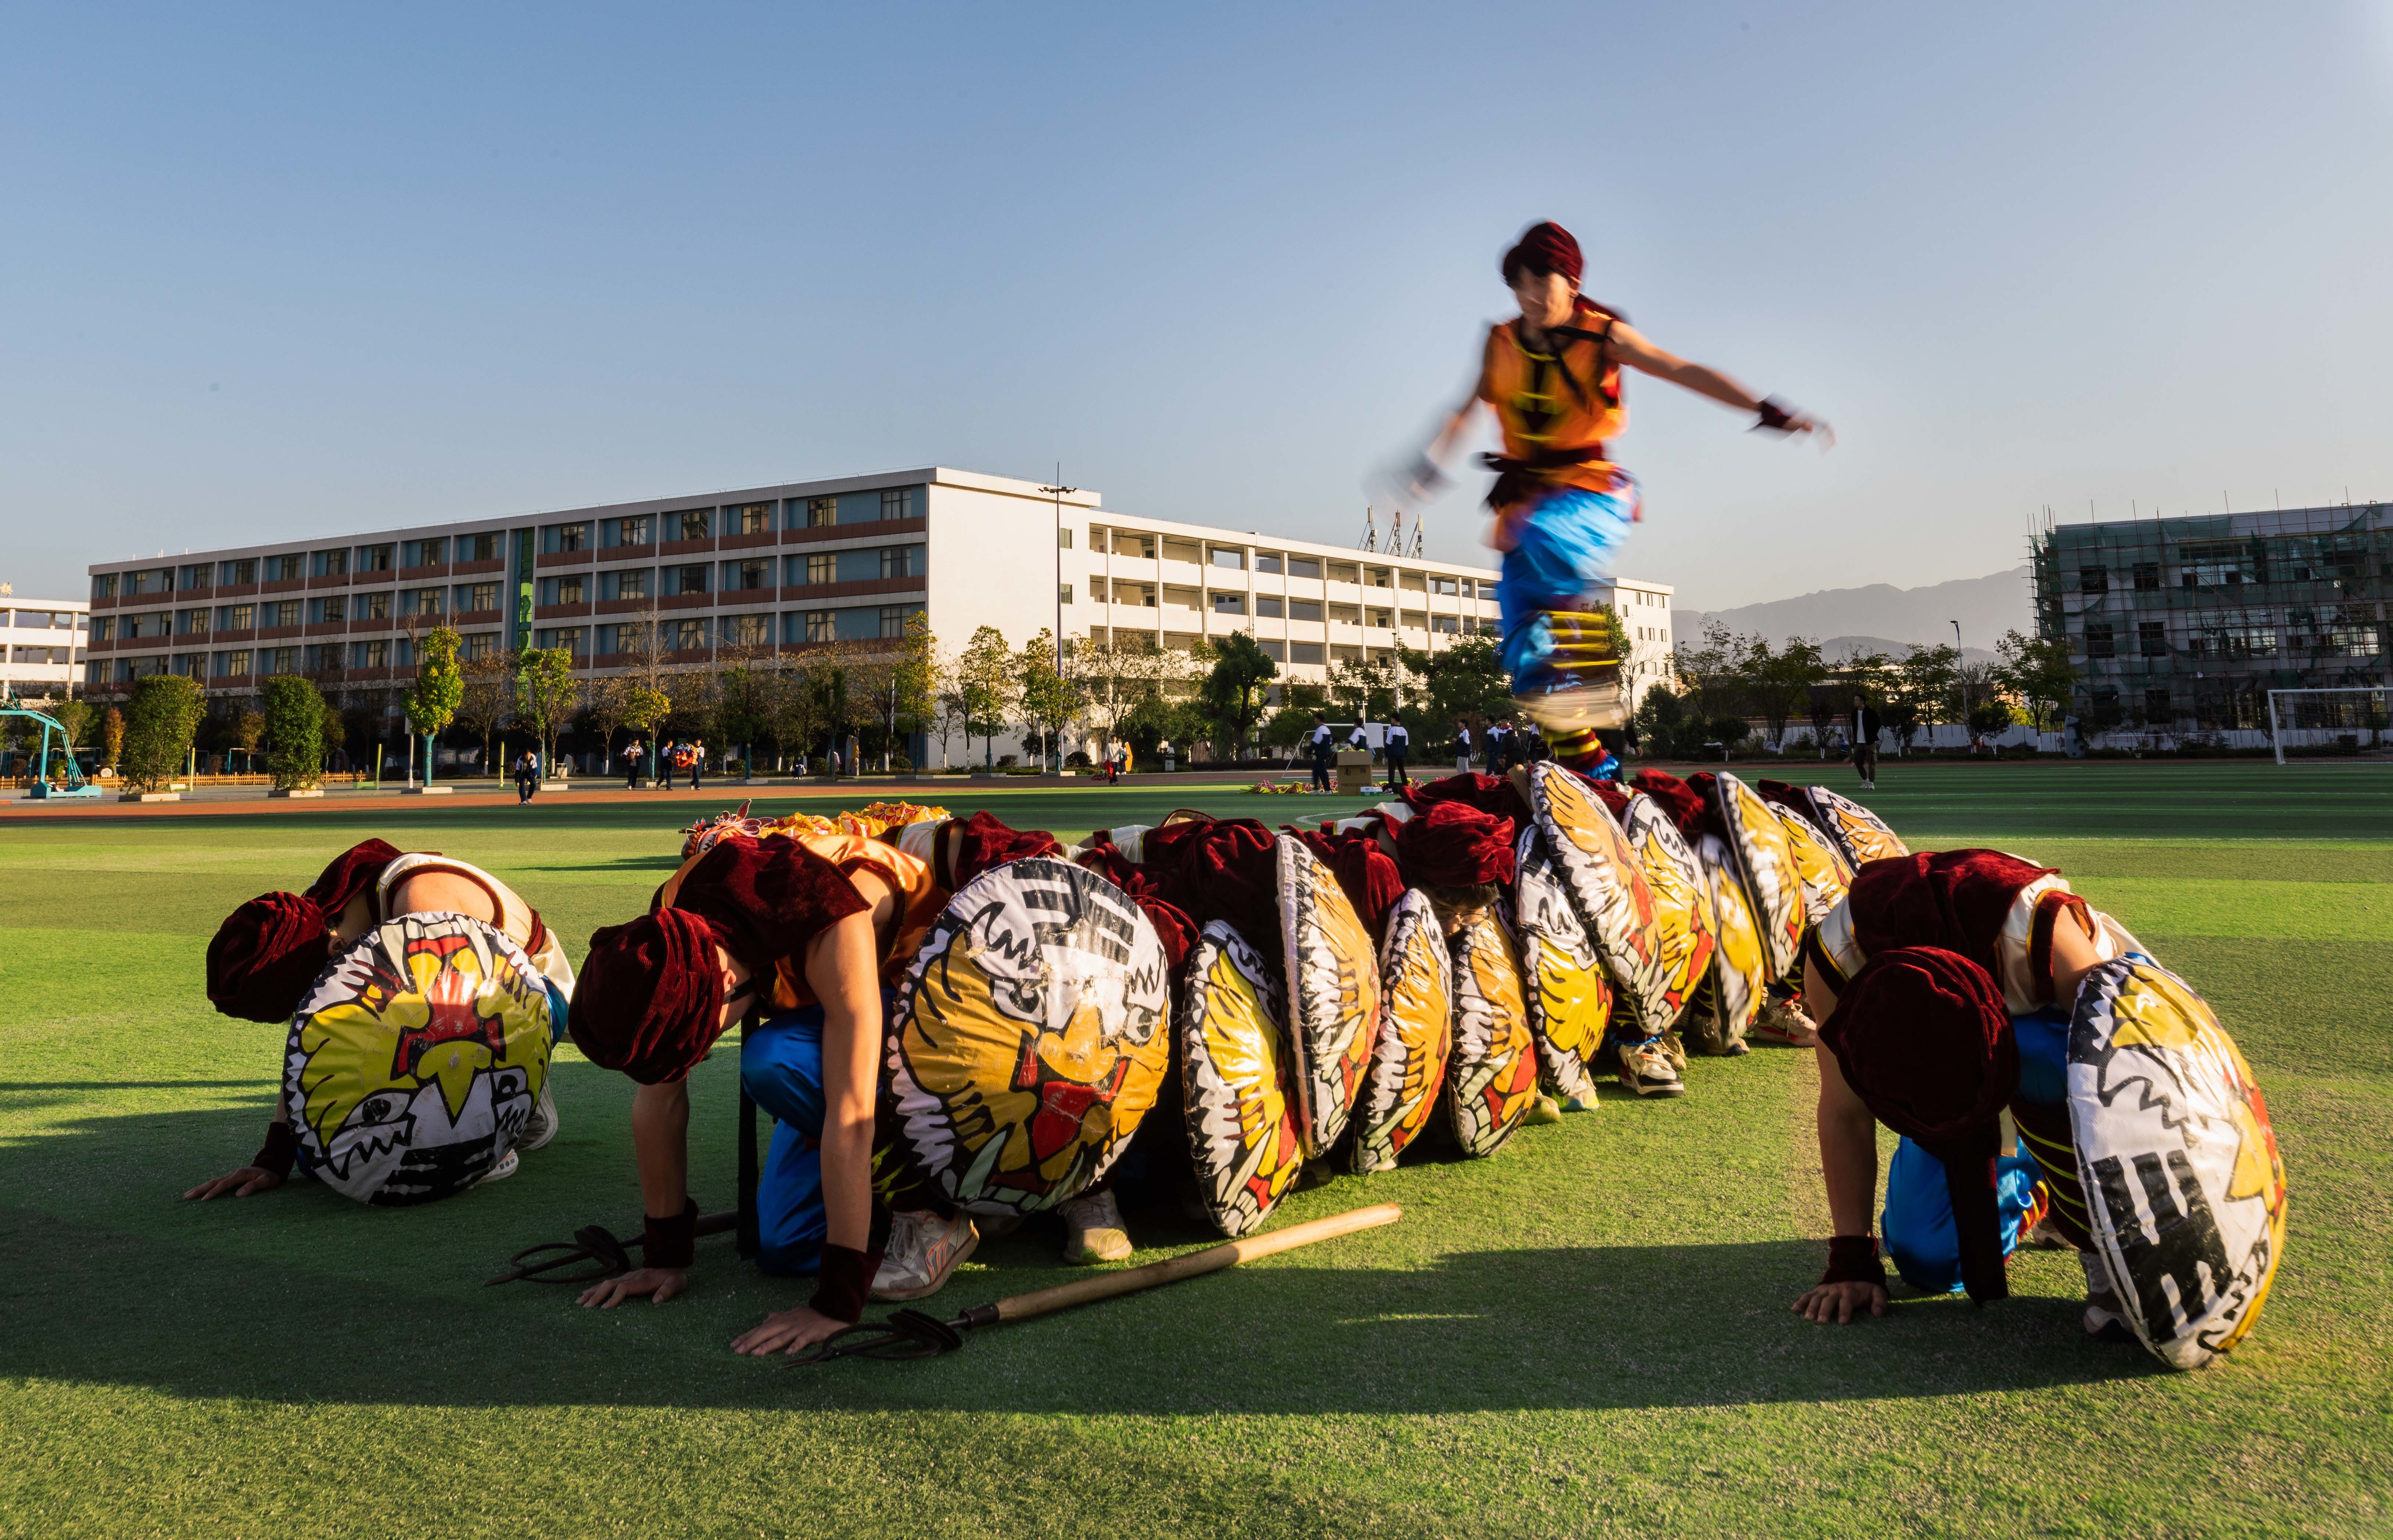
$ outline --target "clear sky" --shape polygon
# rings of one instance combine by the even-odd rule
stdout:
[[[1559,219],[1587,246],[1588,288],[1659,343],[1833,419],[1843,439],[1832,455],[1749,435],[1727,410],[1635,378],[1619,456],[1645,483],[1648,515],[1625,566],[1712,608],[1863,581],[1923,584],[2014,564],[2035,510],[2088,517],[2393,496],[2393,15],[2379,4],[1504,6],[1000,7],[59,6],[0,10],[0,573],[22,594],[81,591],[93,560],[935,463],[1094,487],[1114,508],[1344,542],[1357,536],[1373,472],[1404,457],[1466,381],[1482,327],[1510,313],[1496,259],[1525,223]],[[1482,561],[1475,472],[1427,513],[1433,555]]]

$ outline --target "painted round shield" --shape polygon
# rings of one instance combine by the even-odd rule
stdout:
[[[1518,918],[1524,1005],[1537,1052],[1540,1086],[1554,1095],[1593,1104],[1597,1096],[1590,1065],[1601,1051],[1615,997],[1610,978],[1554,870],[1542,831],[1534,825],[1520,836],[1514,904]]]
[[[1360,1175],[1394,1168],[1400,1155],[1428,1125],[1446,1076],[1453,1029],[1452,965],[1439,922],[1425,894],[1408,889],[1391,911],[1380,961],[1382,993],[1370,1064],[1353,1121],[1353,1169]]]
[[[1806,921],[1816,924],[1843,899],[1851,883],[1851,868],[1835,846],[1809,821],[1784,805],[1770,805],[1785,830],[1801,888]]]
[[[1682,1016],[1702,993],[1718,951],[1718,939],[1709,891],[1700,864],[1682,834],[1653,798],[1641,792],[1631,795],[1621,825],[1654,899],[1655,920],[1653,933],[1663,978],[1662,1004],[1673,1022]]]
[[[1278,893],[1294,1061],[1292,1076],[1307,1156],[1326,1155],[1345,1129],[1372,1053],[1374,1031],[1380,1013],[1380,983],[1375,945],[1333,874],[1301,842],[1283,834],[1276,841]]]
[[[1854,868],[1872,860],[1910,855],[1907,845],[1872,811],[1825,788],[1813,786],[1803,789],[1813,809],[1813,821],[1827,836]]]
[[[1448,941],[1454,966],[1453,1044],[1444,1100],[1456,1139],[1465,1155],[1484,1157],[1498,1149],[1533,1104],[1536,1094],[1537,1060],[1528,1022],[1520,965],[1510,938],[1497,919],[1484,915]]]
[[[1666,1030],[1675,1017],[1657,939],[1656,906],[1645,875],[1620,825],[1569,771],[1551,760],[1528,766],[1529,800],[1534,820],[1545,836],[1555,871],[1590,936],[1633,1020],[1652,1033]]]
[[[926,1181],[959,1207],[991,1214],[1044,1210],[1077,1195],[1112,1165],[1157,1096],[1169,1062],[1167,964],[1152,923],[1128,896],[1103,877],[1060,860],[1041,856],[1007,863],[967,883],[940,912],[906,974],[884,1037],[880,1141],[875,1168]]]
[[[1725,1049],[1747,1034],[1767,996],[1770,974],[1759,929],[1727,846],[1715,835],[1706,833],[1697,840],[1695,849],[1710,898],[1719,946],[1712,976],[1717,1045]]]
[[[1801,938],[1808,920],[1799,876],[1785,829],[1769,803],[1733,776],[1722,771],[1715,777],[1714,792],[1721,817],[1730,836],[1730,847],[1751,904],[1771,980],[1784,980],[1798,967]]]
[[[1287,1089],[1290,1072],[1283,1058],[1283,988],[1262,957],[1225,921],[1209,922],[1190,955],[1182,1011],[1175,1024],[1182,1051],[1183,1104],[1198,1192],[1210,1220],[1227,1235],[1239,1235],[1262,1224],[1300,1174],[1303,1161],[1295,1104]]]
[[[2068,1052],[2068,1103],[2092,1233],[2107,1262],[2129,1325],[2148,1349],[2175,1368],[2199,1368],[2234,1348],[2256,1323],[2285,1246],[2286,1180],[2263,1098],[2243,1058],[2207,1005],[2182,979],[2150,962],[2120,959],[2089,972],[2076,1000]]]
[[[553,1023],[549,986],[522,948],[494,926],[456,914],[407,914],[371,931],[332,962],[310,988],[287,1038],[282,1090],[305,1164],[318,1180],[356,1201],[392,1207],[430,1202],[461,1192],[485,1177],[515,1147],[548,1079]]]

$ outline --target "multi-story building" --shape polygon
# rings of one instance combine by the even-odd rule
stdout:
[[[2382,502],[2252,513],[2054,526],[2038,531],[2032,553],[2039,635],[2066,641],[2080,678],[2077,710],[2089,730],[2118,727],[2208,731],[2266,729],[2269,689],[2382,688],[2393,682],[2386,601],[2393,594],[2393,516]]]
[[[779,652],[897,638],[918,611],[949,647],[988,624],[1018,646],[1044,629],[1099,641],[1137,636],[1183,650],[1233,632],[1249,633],[1292,680],[1321,681],[1336,662],[1388,657],[1398,643],[1427,652],[1497,626],[1493,569],[1105,512],[1094,492],[1048,493],[1033,483],[929,466],[889,475],[801,482],[501,518],[473,519],[93,566],[88,684],[106,690],[152,672],[184,672],[216,694],[249,693],[267,675],[305,672],[328,685],[369,689],[399,684],[413,668],[412,638],[437,620],[460,632],[467,657],[527,646],[568,648],[590,674],[623,669],[647,635],[672,664],[701,663],[726,647]],[[1623,581],[1617,598],[1640,653],[1669,656],[1669,586]]]
[[[89,606],[85,601],[16,596],[9,585],[0,583],[0,698],[9,694],[29,701],[64,699],[73,693],[75,682],[85,677]]]

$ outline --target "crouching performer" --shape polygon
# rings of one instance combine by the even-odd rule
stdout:
[[[2055,871],[1991,851],[1965,850],[1870,862],[1806,942],[1806,995],[1821,1002],[1819,1138],[1835,1233],[1826,1274],[1794,1307],[1815,1322],[1886,1313],[1888,1296],[1867,1211],[1876,1176],[1875,1120],[1902,1135],[1886,1186],[1883,1245],[1907,1283],[1928,1293],[1964,1290],[1979,1303],[2007,1297],[2006,1259],[2039,1220],[2078,1255],[2087,1288],[2085,1330],[2106,1339],[2138,1339],[2174,1366],[2193,1367],[2231,1348],[2256,1320],[2283,1242],[2283,1180],[2263,1104],[2248,1069],[2205,1004],[2107,916],[2091,911]],[[2023,1139],[2024,1154],[2007,1152],[2006,1113]]]
[[[281,1088],[265,1143],[248,1165],[187,1191],[186,1197],[247,1196],[282,1185],[295,1168],[356,1200],[384,1207],[424,1203],[513,1174],[521,1155],[553,1139],[558,1121],[548,1074],[550,1047],[564,1030],[575,976],[536,910],[486,871],[435,853],[406,853],[373,839],[336,857],[304,894],[269,893],[239,907],[222,924],[207,950],[207,996],[222,1014],[288,1026]]]

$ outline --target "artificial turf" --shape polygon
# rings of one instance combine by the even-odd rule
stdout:
[[[635,1222],[626,1081],[560,1053],[561,1135],[509,1181],[419,1210],[367,1210],[306,1181],[255,1199],[185,1205],[181,1189],[245,1160],[266,1119],[282,1033],[210,1014],[198,990],[204,942],[225,910],[260,889],[301,886],[331,854],[370,832],[475,859],[517,886],[569,938],[634,913],[672,864],[693,799],[345,812],[336,806],[186,818],[0,820],[0,1534],[2383,1534],[2393,1531],[2393,803],[2384,767],[2186,769],[2130,764],[1910,769],[1890,764],[1871,794],[1836,767],[1816,777],[1876,807],[1918,848],[1985,842],[2057,865],[2213,1000],[2261,1077],[2291,1178],[2291,1243],[2262,1322],[2228,1363],[2191,1376],[2080,1334],[2078,1268],[2065,1253],[2023,1253],[2003,1306],[1917,1299],[1863,1326],[1813,1327],[1786,1308],[1819,1271],[1825,1221],[1810,1129],[1811,1057],[1783,1050],[1693,1063],[1683,1102],[1625,1101],[1520,1134],[1492,1160],[1424,1165],[1299,1193],[1280,1211],[1291,1220],[1393,1199],[1403,1222],[1208,1278],[978,1337],[948,1359],[799,1369],[730,1356],[728,1338],[805,1290],[737,1262],[726,1237],[701,1242],[693,1294],[667,1306],[582,1312],[563,1289],[479,1286],[514,1250],[592,1221]],[[980,795],[1009,822],[1076,835],[1187,804],[1288,819],[1356,804],[1139,785]],[[936,1303],[959,1306],[1065,1279],[1050,1221],[983,1247]],[[694,1184],[708,1207],[729,1203],[735,1063],[720,1054],[695,1077]],[[1187,1248],[1207,1239],[1167,1217],[1133,1216],[1144,1245]]]

